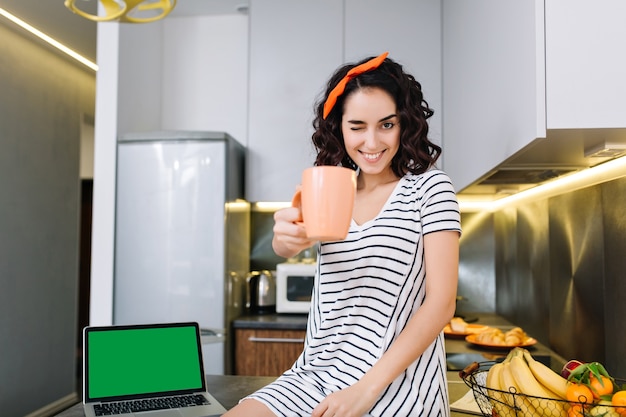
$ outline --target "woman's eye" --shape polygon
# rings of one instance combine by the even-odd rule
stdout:
[[[393,128],[395,124],[391,122],[385,122],[385,124],[384,122],[382,126],[383,128],[384,129],[389,129]]]

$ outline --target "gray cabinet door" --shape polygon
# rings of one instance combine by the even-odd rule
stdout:
[[[251,0],[250,5],[250,57],[249,124],[246,184],[246,198],[250,201],[290,201],[296,185],[300,183],[302,169],[313,165],[314,153],[310,138],[312,133],[311,125],[314,102],[333,70],[342,63],[343,33],[343,7],[341,1],[331,0],[310,1],[274,0]]]

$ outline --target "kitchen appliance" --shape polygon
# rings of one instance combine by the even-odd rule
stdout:
[[[317,263],[279,263],[276,268],[276,313],[294,313],[307,314],[309,311]]]
[[[276,286],[273,274],[267,270],[261,271],[253,271],[248,275],[247,280],[248,289],[247,294],[247,307],[250,313],[259,314],[272,313],[276,311]]]
[[[124,135],[117,140],[117,168],[113,324],[137,324],[161,322],[198,322],[201,328],[203,353],[208,374],[230,374],[232,370],[230,322],[243,313],[245,301],[245,278],[249,270],[250,236],[250,205],[243,198],[244,147],[226,133],[216,132],[150,132]]]

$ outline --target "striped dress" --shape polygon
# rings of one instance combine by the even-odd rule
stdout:
[[[370,369],[389,347],[425,299],[425,281],[423,236],[428,233],[446,230],[460,231],[460,214],[454,190],[448,176],[440,170],[432,169],[421,175],[406,174],[399,182],[377,217],[361,225],[352,222],[347,240],[321,243],[304,350],[293,366],[275,381],[249,396],[264,403],[278,416],[309,416],[315,406],[331,393],[354,384]],[[386,388],[369,412],[370,416],[449,416],[445,355],[443,334],[439,334],[423,354]]]

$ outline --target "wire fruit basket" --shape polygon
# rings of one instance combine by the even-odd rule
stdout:
[[[626,416],[622,411],[623,407],[617,407],[610,405],[603,405],[603,411],[599,413],[594,413],[593,407],[589,404],[533,396],[518,392],[513,386],[508,391],[490,388],[486,388],[486,379],[489,368],[497,362],[492,361],[487,362],[472,363],[459,373],[463,381],[472,391],[475,399],[483,416],[488,417],[527,417],[534,416],[557,417],[588,417],[603,416],[607,417]],[[625,382],[615,379],[620,384]]]

